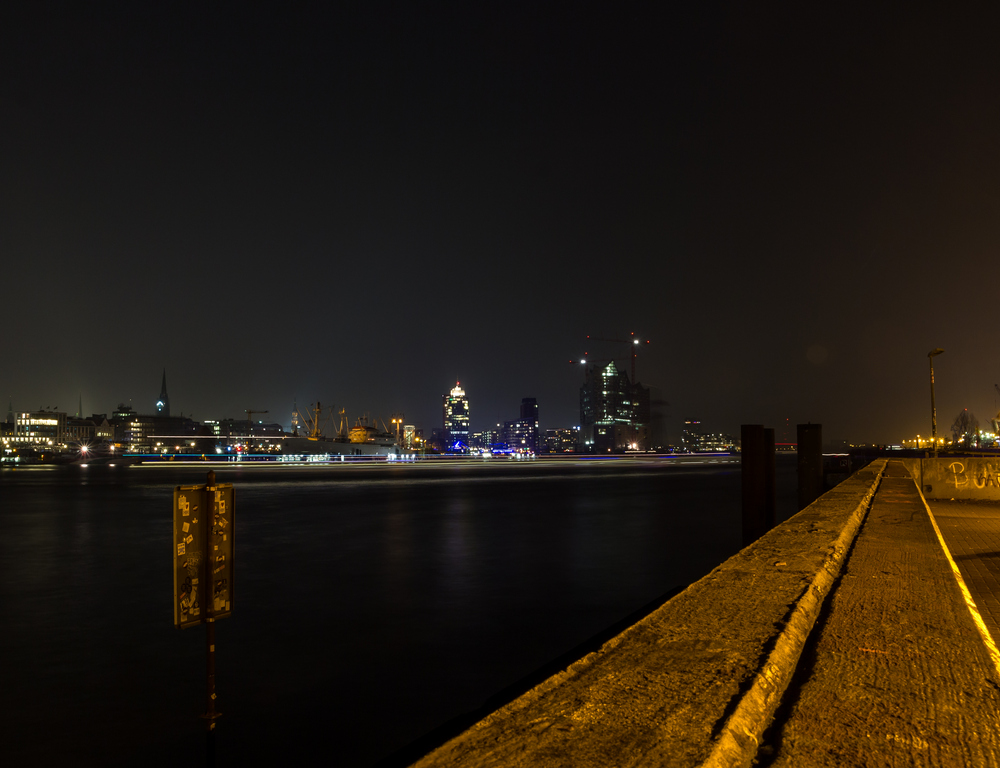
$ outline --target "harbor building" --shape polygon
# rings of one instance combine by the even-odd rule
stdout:
[[[168,445],[175,451],[180,451],[182,445],[199,434],[201,426],[188,417],[174,417],[155,414],[138,414],[129,405],[119,404],[109,421],[114,433],[114,442],[117,447],[127,452],[140,454],[163,451],[163,446]]]
[[[21,447],[34,447],[58,450],[64,447],[67,413],[58,411],[41,409],[33,412],[23,412],[16,414],[14,426],[14,445]]]
[[[736,443],[731,435],[720,433],[703,433],[701,422],[696,420],[687,420],[682,430],[682,448],[684,452],[693,453],[718,453],[731,452],[735,450]]]
[[[545,452],[554,454],[565,453],[575,453],[578,449],[580,430],[579,426],[570,428],[563,428],[549,429],[545,430],[544,445]]]

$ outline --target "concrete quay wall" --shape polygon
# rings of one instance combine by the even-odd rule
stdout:
[[[968,457],[956,456],[933,458],[908,458],[898,460],[909,472],[927,499],[993,501],[1000,501],[1000,457]]]
[[[854,475],[604,645],[501,708],[416,762],[414,766],[609,766],[700,766],[749,765],[796,667],[804,645],[875,496],[887,463],[880,459]]]

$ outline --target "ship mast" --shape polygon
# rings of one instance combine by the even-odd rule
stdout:
[[[300,417],[309,430],[308,439],[313,440],[318,440],[322,437],[321,420],[322,409],[321,404],[318,400],[311,410],[311,415],[298,412],[299,417]]]

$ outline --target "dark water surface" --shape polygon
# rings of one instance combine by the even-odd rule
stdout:
[[[370,765],[462,713],[667,591],[701,577],[740,547],[740,477],[738,464],[692,466],[621,461],[551,464],[539,461],[526,466],[410,466],[308,471],[267,469],[219,471],[219,481],[236,484],[237,568],[235,613],[216,625],[219,709],[218,764]],[[5,765],[204,765],[205,629],[177,631],[171,625],[171,498],[174,485],[204,482],[204,471],[172,468],[72,467],[0,471],[0,697],[0,755]],[[779,504],[788,515],[795,475],[779,463]]]

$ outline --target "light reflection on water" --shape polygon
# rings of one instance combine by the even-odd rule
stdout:
[[[269,758],[304,765],[368,765],[481,701],[663,593],[704,574],[739,547],[739,467],[638,470],[622,464],[552,474],[541,468],[505,474],[464,471],[441,476],[387,470],[341,480],[320,473],[272,475],[260,470],[219,474],[237,488],[236,605],[233,616],[218,623],[219,765],[241,765]],[[202,482],[200,471],[94,470],[0,473],[0,602],[6,619],[0,638],[0,689],[14,706],[0,724],[6,764],[143,765],[200,764],[204,682],[203,629],[176,631],[171,627],[170,502],[174,485]]]

